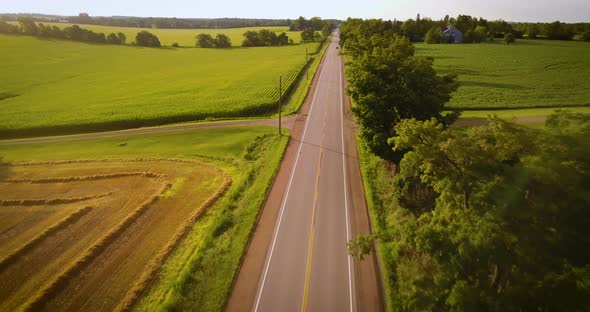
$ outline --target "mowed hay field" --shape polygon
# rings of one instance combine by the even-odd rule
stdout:
[[[0,249],[0,310],[14,310],[20,308],[35,310],[42,308],[49,310],[113,310],[131,299],[136,300],[135,291],[143,292],[155,273],[150,271],[150,267],[159,268],[166,256],[191,227],[195,219],[229,187],[229,178],[214,166],[189,161],[156,159],[12,163],[10,178],[2,180],[0,187],[0,215],[2,220]]]
[[[228,295],[249,237],[288,140],[288,136],[279,137],[272,127],[224,127],[157,134],[46,144],[0,145],[0,310],[94,311],[131,310],[141,311],[180,310],[220,311]]]
[[[243,34],[247,31],[258,31],[262,29],[267,29],[278,33],[285,32],[289,38],[295,43],[301,42],[301,32],[295,31],[291,32],[288,27],[275,26],[273,27],[254,27],[238,28],[216,29],[167,29],[145,28],[122,27],[78,24],[79,27],[99,33],[103,33],[108,36],[108,34],[121,32],[126,35],[128,44],[133,43],[138,32],[145,30],[155,34],[159,39],[162,45],[169,46],[176,43],[183,47],[195,47],[196,43],[196,35],[203,33],[209,34],[214,37],[218,34],[226,34],[231,40],[233,47],[240,47],[244,39]],[[46,25],[56,26],[62,28],[68,27],[75,24],[59,23],[43,23]]]
[[[457,73],[460,87],[446,107],[457,109],[503,109],[547,107],[590,106],[590,43],[578,42],[534,40],[517,40],[515,44],[505,45],[500,43],[464,44],[451,45],[443,44],[438,45],[416,44],[417,55],[433,56],[435,68],[442,74]]]
[[[292,86],[305,64],[305,50],[315,51],[317,44],[306,44],[283,47],[221,49],[161,49],[108,45],[95,45],[68,41],[46,40],[23,36],[0,36],[0,45],[2,52],[0,63],[0,138],[108,130],[214,118],[258,116],[275,113],[279,90],[279,77],[283,76],[284,88]]]

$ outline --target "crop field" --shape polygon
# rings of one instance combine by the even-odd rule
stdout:
[[[170,46],[174,43],[178,43],[181,47],[194,47],[196,42],[196,36],[202,33],[211,34],[213,37],[220,33],[227,35],[232,40],[232,45],[237,47],[241,45],[244,39],[243,34],[249,30],[258,31],[262,29],[268,29],[278,33],[285,32],[295,43],[299,43],[301,40],[300,32],[296,31],[291,32],[288,27],[255,27],[239,28],[217,29],[159,29],[106,26],[78,24],[80,27],[100,33],[108,34],[121,32],[125,34],[127,38],[127,43],[134,41],[137,33],[143,30],[149,31],[157,36],[162,44],[166,46]],[[65,23],[44,23],[47,25],[56,26],[63,28],[74,25]]]
[[[435,45],[417,44],[417,54],[432,56],[435,60],[435,68],[441,73],[455,73],[459,75],[460,87],[447,107],[458,109],[508,109],[521,108],[590,106],[590,43],[578,42],[531,40],[517,40],[516,44],[508,45],[494,43],[451,45]]]
[[[10,178],[3,180],[0,187],[0,208],[2,240],[0,240],[0,310],[36,310],[43,308],[50,310],[103,310],[124,309],[125,305],[132,304],[151,281],[156,271],[181,238],[188,232],[194,222],[229,186],[229,178],[216,167],[197,162],[161,159],[129,159],[123,160],[70,161],[14,163],[10,165]]]
[[[275,113],[279,91],[279,77],[283,76],[283,88],[292,86],[305,64],[305,50],[315,51],[317,44],[306,44],[283,47],[245,48],[224,50],[212,49],[160,49],[106,45],[96,45],[67,41],[45,40],[23,36],[1,36],[0,41],[3,54],[0,63],[0,138],[109,130],[215,118],[262,116]]]
[[[198,304],[202,311],[219,311],[227,298],[239,261],[287,142],[287,136],[279,137],[272,127],[227,127],[158,134],[46,144],[0,145],[0,311],[37,310],[63,311],[78,310],[105,311],[134,309],[138,311],[172,309],[185,310]]]

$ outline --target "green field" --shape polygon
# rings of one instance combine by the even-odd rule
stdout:
[[[463,111],[461,115],[462,118],[480,118],[484,119],[491,115],[495,115],[501,118],[509,119],[516,118],[536,117],[540,117],[547,116],[553,113],[558,109],[567,110],[573,112],[590,114],[590,105],[585,107],[570,107],[548,108],[535,108],[523,109],[501,110],[473,110]]]
[[[531,40],[518,40],[514,45],[506,45],[498,43],[490,44],[434,45],[416,44],[417,55],[426,55],[434,57],[435,68],[441,73],[455,73],[459,75],[460,87],[446,107],[457,109],[502,109],[566,106],[590,106],[590,43],[578,42]]]
[[[128,44],[133,42],[137,33],[143,30],[148,31],[156,35],[164,46],[170,46],[176,42],[183,47],[195,47],[196,41],[195,37],[199,34],[204,33],[210,34],[214,36],[220,33],[227,35],[232,40],[232,45],[237,47],[241,45],[244,38],[243,35],[246,31],[252,30],[257,31],[263,29],[267,29],[272,30],[278,33],[282,32],[286,32],[289,38],[298,44],[301,40],[300,32],[296,31],[290,32],[288,27],[254,27],[240,28],[218,29],[169,29],[141,28],[123,27],[77,24],[82,28],[94,31],[94,32],[107,34],[121,32],[126,35]],[[63,28],[71,26],[74,24],[62,23],[43,23],[46,25],[57,26]]]
[[[0,64],[0,138],[108,130],[214,118],[262,116],[274,113],[279,90],[279,76],[283,77],[284,86],[288,86],[295,81],[305,62],[305,49],[315,50],[318,44],[306,44],[283,47],[243,48],[226,50],[210,49],[181,49],[164,48],[160,49],[107,45],[97,45],[57,40],[47,40],[24,36],[0,36],[0,45],[3,53]]]
[[[270,184],[280,162],[288,140],[288,133],[280,138],[276,133],[276,129],[271,127],[229,127],[192,130],[186,132],[59,143],[4,146],[0,146],[0,162],[21,161],[38,161],[121,158],[187,158],[212,163],[221,168],[232,177],[231,188],[195,224],[193,228],[167,260],[154,281],[135,307],[137,311],[191,310],[198,306],[200,311],[220,311],[228,297],[236,271]],[[5,177],[11,173],[4,170],[9,167],[0,165],[0,176]]]

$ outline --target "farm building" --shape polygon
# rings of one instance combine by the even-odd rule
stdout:
[[[462,43],[463,41],[463,33],[458,29],[452,26],[449,26],[443,33],[444,42],[451,43]]]

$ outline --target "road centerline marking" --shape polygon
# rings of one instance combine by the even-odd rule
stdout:
[[[317,206],[319,184],[323,154],[323,148],[325,137],[325,131],[327,116],[327,111],[325,111],[323,122],[322,131],[322,139],[320,145],[320,152],[318,162],[314,193],[314,197],[312,209],[312,216],[310,224],[310,238],[308,244],[308,252],[306,266],[306,272],[304,284],[304,290],[302,303],[301,310],[303,312],[307,311],[308,296],[310,284],[311,267],[313,252],[314,237],[315,233],[314,229],[315,221],[315,217]]]
[[[264,271],[261,283],[260,283],[256,301],[253,311],[257,312],[265,285],[276,242],[281,225],[287,200],[289,196],[293,179],[297,168],[307,132],[308,126],[310,122],[315,105],[317,93],[320,88],[325,67],[322,64],[320,71],[320,76],[319,76],[312,100],[311,106],[309,111],[298,151],[296,157],[295,163],[291,171],[288,185],[285,194],[283,198],[276,228],[273,237],[271,248],[268,253]]]

